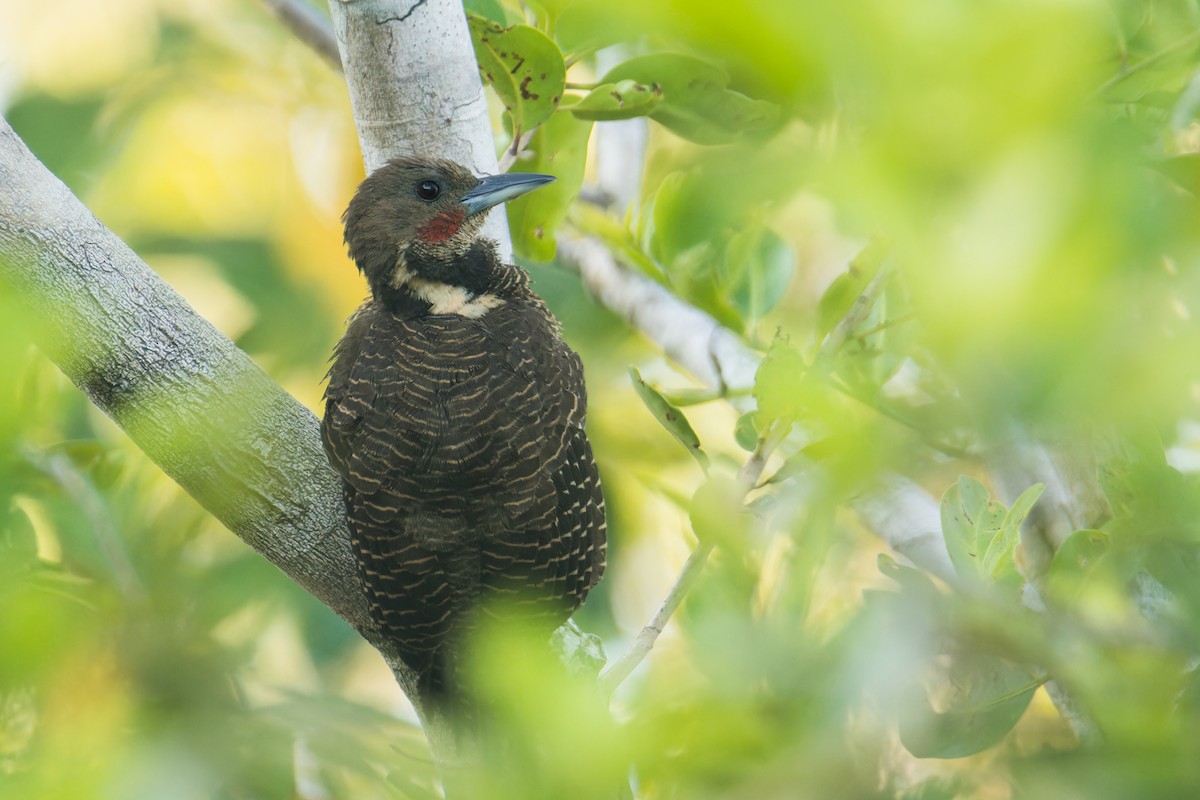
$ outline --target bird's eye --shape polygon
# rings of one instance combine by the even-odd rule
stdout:
[[[423,180],[416,185],[415,192],[420,199],[427,201],[432,201],[438,197],[441,192],[441,187],[436,181],[430,180]]]

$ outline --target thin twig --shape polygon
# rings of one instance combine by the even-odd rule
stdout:
[[[626,679],[649,654],[666,625],[698,577],[713,549],[713,545],[702,541],[689,556],[675,582],[652,617],[639,633],[630,649],[601,674],[599,681],[603,691],[610,695]],[[782,426],[772,426],[759,440],[755,450],[739,471],[739,480],[745,494],[754,489],[762,473],[770,454],[783,438]]]
[[[335,35],[331,26],[310,6],[300,0],[263,0],[264,3],[285,26],[290,29],[295,36],[319,55],[335,69],[340,72],[343,68]]]
[[[526,153],[529,144],[536,129],[523,134],[520,134],[513,139],[511,146],[507,148],[499,161],[499,172],[503,173],[508,171],[521,156]]]
[[[604,692],[610,694],[631,674],[650,652],[667,623],[697,579],[713,548],[712,544],[700,543],[690,555],[675,582],[650,620],[639,633],[630,649],[604,671],[598,680]]]

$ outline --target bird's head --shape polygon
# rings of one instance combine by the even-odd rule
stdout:
[[[448,160],[401,156],[380,167],[360,184],[343,217],[348,252],[366,277],[377,298],[388,289],[398,290],[414,280],[468,286],[472,276],[457,274],[477,261],[466,257],[473,247],[488,209],[554,180],[552,176],[527,173],[512,173],[477,178],[467,168]]]

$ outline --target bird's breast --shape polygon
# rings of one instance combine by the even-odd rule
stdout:
[[[396,343],[397,361],[389,371],[396,377],[382,384],[377,403],[389,407],[395,459],[406,462],[395,473],[425,494],[468,491],[533,479],[547,457],[547,441],[566,420],[556,420],[556,409],[563,405],[554,396],[555,380],[552,367],[546,360],[528,356],[528,336],[502,326],[498,331],[463,316],[444,316],[411,321]]]

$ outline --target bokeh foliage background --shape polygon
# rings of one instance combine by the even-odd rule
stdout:
[[[604,714],[587,682],[568,680],[500,635],[481,644],[481,680],[520,735],[500,747],[485,797],[609,797],[632,766],[638,797],[1186,797],[1200,791],[1200,716],[1194,667],[1200,646],[1197,456],[1197,187],[1200,183],[1200,6],[1186,0],[1018,0],[826,3],[555,0],[468,3],[482,25],[532,24],[573,61],[566,77],[581,106],[496,116],[498,143],[538,127],[519,166],[556,172],[562,194],[533,195],[511,208],[516,249],[588,367],[591,433],[610,503],[610,573],[577,618],[619,654],[666,591],[698,536],[717,548],[674,626]],[[341,622],[248,550],[167,480],[29,344],[27,311],[0,293],[0,795],[6,798],[429,797],[435,789],[427,751],[385,666]],[[301,45],[257,2],[165,0],[0,2],[0,108],[22,138],[104,221],[287,389],[316,410],[327,353],[364,289],[343,251],[338,217],[362,170],[342,78]],[[599,237],[630,264],[716,317],[766,355],[752,394],[683,407],[711,467],[706,470],[648,411],[627,373],[630,365],[677,404],[698,399],[691,381],[551,261],[556,224]],[[1016,545],[1022,510],[1036,496],[992,487],[998,451],[1045,440],[1083,461],[1099,489],[1052,562]],[[887,470],[909,475],[939,498],[957,579],[947,584],[897,563],[847,506]],[[642,183],[629,210],[571,199],[597,166],[583,160],[594,120],[651,114]],[[733,477],[763,436],[774,446],[760,487],[744,498]],[[1041,684],[1054,677],[1091,725],[1074,731]],[[614,109],[593,87],[609,83],[656,98]],[[839,327],[864,289],[874,298],[869,313]]]

